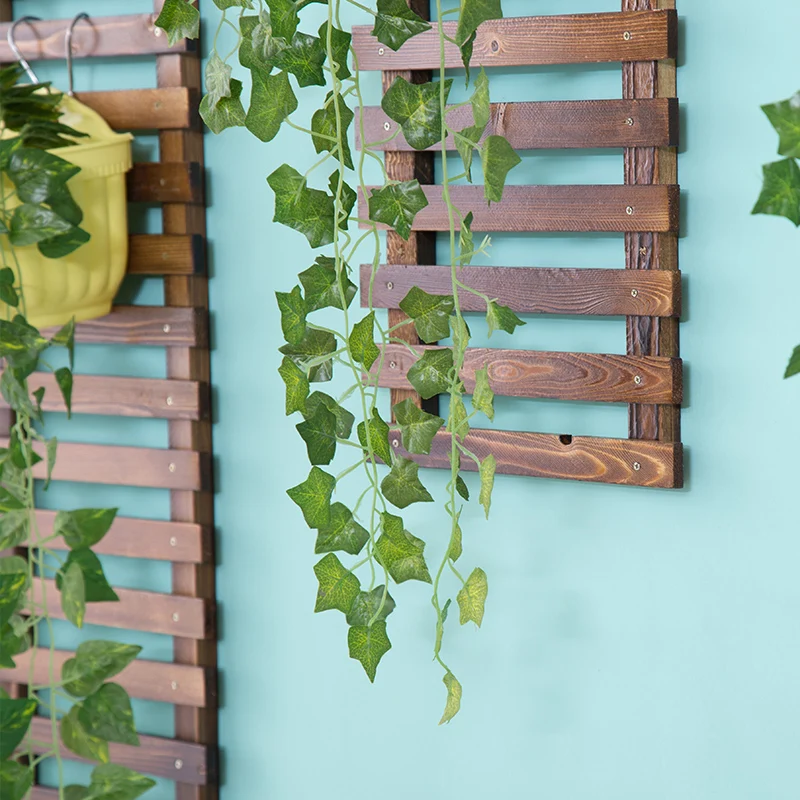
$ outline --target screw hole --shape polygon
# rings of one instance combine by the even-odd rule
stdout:
[[[492,52],[498,52],[500,47],[498,41],[494,40],[493,42],[492,40],[491,48]]]
[[[560,435],[559,438],[560,443],[565,446],[571,445],[573,441],[573,435]]]

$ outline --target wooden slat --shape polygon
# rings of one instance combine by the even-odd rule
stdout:
[[[574,63],[648,61],[675,57],[677,46],[677,17],[674,11],[637,13],[613,13],[511,18],[485,22],[479,27],[471,62],[473,66],[500,67]],[[438,31],[434,30],[413,37],[396,53],[371,36],[372,26],[355,26],[353,30],[353,43],[362,70],[438,69],[440,64],[440,48]],[[458,47],[448,43],[446,47],[446,67],[456,69],[463,65]],[[451,38],[455,37],[456,23],[445,23],[445,31]]]
[[[676,231],[679,225],[679,206],[680,192],[678,186],[506,186],[502,201],[488,206],[483,197],[483,186],[454,186],[450,190],[453,203],[464,213],[474,212],[473,230],[480,232],[597,232]],[[413,231],[449,231],[449,219],[446,206],[442,199],[442,186],[422,186],[429,204],[417,214],[413,224]],[[361,193],[359,199],[359,217],[368,219],[368,208]],[[378,187],[368,187],[369,193]]]
[[[119,602],[100,602],[88,603],[85,618],[85,623],[174,636],[179,636],[200,639],[213,634],[213,627],[208,610],[208,605],[204,599],[118,588],[114,590],[120,598]],[[47,608],[48,614],[54,619],[66,619],[60,603],[60,593],[57,589],[54,581],[46,580]],[[42,581],[38,580],[34,582],[33,596],[36,603],[42,604]]]
[[[168,275],[196,275],[205,273],[205,238],[199,235],[153,234],[139,234],[130,236],[130,244],[128,274],[161,276]]]
[[[202,563],[212,551],[213,533],[210,529],[196,524],[133,518],[117,517],[107,535],[91,549],[97,554],[184,563]],[[52,536],[56,511],[37,510],[36,519],[42,537]],[[66,549],[66,544],[59,538],[48,545],[54,549]]]
[[[593,315],[606,316],[644,315],[664,317],[679,316],[681,312],[681,277],[679,272],[638,272],[616,269],[513,268],[503,267],[467,267],[459,269],[458,276],[461,282],[496,299],[517,313]],[[449,295],[452,291],[450,270],[443,266],[382,265],[376,275],[372,292],[373,306],[379,308],[396,308],[414,285],[434,295]],[[459,295],[462,311],[485,312],[483,299],[463,290]],[[363,307],[368,305],[372,265],[362,265],[361,270],[361,300]]]
[[[176,419],[200,419],[208,414],[209,388],[190,381],[176,381],[140,378],[128,378],[85,375],[74,375],[71,408],[73,413],[145,418]],[[41,387],[45,388],[45,393],[41,406],[47,412],[66,412],[66,408],[54,375],[47,373],[36,373],[29,377],[30,389],[34,391]],[[4,399],[0,397],[0,408],[7,405]]]
[[[183,203],[202,204],[204,200],[203,170],[199,164],[191,162],[187,163],[175,162],[177,163],[135,163],[127,178],[128,202],[161,203]]]
[[[476,371],[487,366],[491,388],[497,395],[579,401],[630,403],[636,401],[658,403],[680,403],[682,394],[682,371],[679,359],[649,358],[562,352],[549,352],[472,348],[467,350],[461,375],[468,393],[474,391]],[[404,345],[395,344],[385,347],[385,358],[378,385],[384,388],[409,388],[407,372],[417,360]],[[419,347],[419,351],[439,348]]]
[[[182,87],[155,89],[125,90],[94,92],[82,92],[77,94],[78,99],[99,113],[113,129],[122,131],[137,130],[162,130],[198,128],[200,123],[198,108],[199,93]]]
[[[213,749],[202,745],[151,736],[140,736],[140,747],[111,743],[109,749],[111,762],[150,775],[197,785],[216,780],[216,755]],[[32,720],[30,731],[34,753],[40,754],[51,751],[52,746],[52,733],[50,719],[37,717]],[[61,745],[60,751],[62,759],[87,763]],[[41,796],[48,799],[47,793]]]
[[[206,705],[208,693],[211,689],[206,671],[201,668],[163,662],[140,660],[136,659],[122,672],[114,677],[113,681],[124,687],[130,696],[138,699],[202,707]],[[51,659],[49,650],[41,647],[33,658],[34,650],[14,657],[17,666],[13,669],[0,670],[0,680],[29,681],[30,665],[33,659],[33,683],[47,686],[50,681],[50,662],[56,675],[60,675],[63,663],[76,655],[69,651],[55,651]]]
[[[197,490],[208,487],[210,483],[210,460],[206,455],[189,451],[113,446],[59,442],[57,460],[52,475],[52,480],[154,488]],[[43,461],[34,468],[34,476],[38,479],[46,478],[46,465]],[[0,437],[0,447],[7,447],[8,440]],[[40,455],[44,456],[44,451],[41,447]]]
[[[465,445],[482,460],[491,452],[497,459],[497,473],[534,477],[564,479],[659,488],[682,488],[682,444],[585,437],[473,429],[465,440]],[[451,445],[449,434],[441,433],[436,436],[429,456],[413,456],[414,460],[426,467],[450,469],[449,457]],[[470,458],[462,458],[462,469],[476,471],[476,465]],[[398,436],[392,439],[392,444],[398,451],[403,452]]]
[[[110,315],[81,323],[76,326],[76,342],[84,344],[122,344],[176,347],[202,347],[208,345],[207,317],[192,308],[174,308],[139,306],[116,306]],[[44,334],[53,336],[58,329],[48,329]]]
[[[485,135],[503,135],[516,150],[591,148],[619,148],[639,146],[677,146],[679,130],[679,107],[676,99],[610,100],[492,104],[490,121]],[[399,126],[386,115],[382,107],[366,107],[364,114],[365,138],[368,143],[385,141]],[[446,120],[453,129],[461,130],[473,123],[472,106],[463,106],[450,112]],[[373,150],[413,151],[401,133],[390,142],[372,146]],[[448,149],[456,149],[452,135],[448,140]],[[357,146],[360,147],[360,131],[357,126]],[[437,143],[431,150],[441,151],[441,144]]]

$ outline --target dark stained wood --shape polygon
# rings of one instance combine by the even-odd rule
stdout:
[[[626,235],[626,267],[631,270],[650,270],[677,271],[679,267],[677,227],[667,232],[655,227]],[[679,356],[679,328],[677,319],[661,319],[653,317],[629,317],[627,324],[627,352],[632,355],[650,355]],[[677,184],[677,151],[668,148],[639,147],[625,150],[625,183],[640,185]],[[627,98],[662,98],[676,96],[676,71],[674,61],[651,61],[647,63],[627,63],[623,65],[623,96]],[[652,406],[632,405],[629,410],[629,430],[631,438],[666,441],[680,441],[680,409],[674,406]],[[674,15],[675,0],[622,0],[623,11],[648,11],[652,9],[666,9]]]
[[[485,267],[465,267],[457,272],[460,281],[508,306],[517,313],[599,315],[606,316],[639,314],[664,317],[679,316],[681,312],[681,280],[679,272],[634,272],[630,270]],[[396,307],[414,286],[436,295],[449,295],[452,291],[450,271],[440,266],[382,265],[373,284],[373,306],[379,308]],[[459,294],[462,311],[484,312],[486,307],[483,299],[462,290]],[[372,266],[361,266],[361,301],[363,306],[368,306],[368,295]]]
[[[204,273],[206,265],[205,252],[205,239],[202,235],[150,234],[137,234],[130,237],[128,273],[139,275],[194,275]]]
[[[496,457],[498,473],[533,477],[562,479],[659,488],[682,488],[682,444],[586,437],[473,429],[466,438],[465,445],[482,460],[491,453]],[[435,437],[430,456],[412,456],[414,460],[426,467],[449,469],[450,434],[440,433]],[[476,465],[471,459],[464,457],[461,465],[465,470],[476,471]],[[399,434],[390,441],[397,451],[402,452]]]
[[[98,554],[153,560],[188,563],[203,563],[212,551],[213,533],[210,529],[193,523],[171,522],[157,520],[117,517],[107,535],[91,549]],[[56,512],[37,509],[36,520],[42,537],[52,536]],[[49,545],[54,549],[66,549],[65,543],[59,537]]]
[[[461,375],[468,393],[474,390],[476,371],[487,366],[491,388],[496,395],[580,401],[629,403],[638,400],[656,403],[680,403],[682,394],[682,371],[679,359],[649,358],[562,352],[549,352],[472,348],[467,350]],[[384,388],[408,388],[407,372],[417,360],[404,345],[387,345],[378,385]],[[418,347],[421,352],[432,347]]]
[[[207,603],[202,599],[119,588],[115,587],[120,602],[87,603],[86,623],[146,632],[200,639],[212,635],[214,630]],[[36,602],[42,604],[42,583],[46,589],[48,614],[57,619],[65,619],[60,602],[60,594],[52,580],[34,581],[33,595]]]
[[[130,696],[139,699],[200,707],[205,706],[210,688],[209,675],[201,668],[162,662],[141,660],[137,659],[122,672],[113,677],[113,681],[124,687]],[[33,650],[14,657],[17,666],[13,669],[0,670],[0,680],[28,681],[30,674],[30,665],[33,660],[33,683],[41,685],[49,685],[50,653],[49,649],[41,648],[33,658]],[[65,651],[55,651],[52,658],[55,674],[59,677],[64,662],[73,657],[75,652]]]
[[[200,123],[198,106],[199,100],[199,92],[180,87],[173,88],[87,92],[78,93],[77,98],[100,114],[113,129],[122,131],[135,130],[160,130],[198,128]]]
[[[544,186],[506,186],[502,202],[487,206],[481,186],[455,186],[450,189],[453,202],[464,214],[474,212],[473,232],[597,232],[676,231],[679,226],[679,208],[680,192],[678,186],[570,186],[548,185]],[[447,207],[442,199],[442,186],[422,187],[429,202],[428,206],[418,213],[412,228],[418,231],[449,231]],[[368,219],[368,209],[361,193],[359,199],[359,217]],[[369,193],[377,187],[368,187]]]
[[[596,62],[649,61],[675,57],[677,46],[677,15],[673,10],[641,13],[616,13],[510,18],[485,22],[479,29],[471,63],[475,66],[497,67]],[[440,49],[438,32],[434,30],[413,37],[397,53],[383,45],[371,35],[372,26],[354,26],[353,43],[362,70],[438,69],[440,64]],[[448,43],[446,50],[446,67],[457,69],[463,65],[458,47]],[[445,23],[445,31],[452,39],[456,32],[456,23]]]
[[[204,200],[203,170],[198,163],[136,163],[127,176],[128,201],[133,202],[156,203],[193,203],[202,204]]]
[[[217,780],[216,754],[213,749],[196,744],[150,736],[140,736],[140,747],[111,743],[110,748],[110,762],[147,774],[171,780],[200,785]],[[30,731],[34,754],[49,752],[52,747],[52,735],[50,719],[36,717],[32,720]],[[62,746],[60,750],[63,760],[86,762]]]
[[[492,104],[490,122],[485,135],[503,135],[515,149],[618,148],[640,146],[678,146],[679,118],[677,99],[607,100]],[[364,115],[365,137],[368,143],[384,141],[397,129],[398,125],[386,115],[381,106],[366,108]],[[472,106],[464,106],[449,112],[447,120],[452,129],[460,130],[473,124]],[[407,151],[413,150],[401,133],[390,142],[373,146],[372,149]],[[452,135],[448,140],[448,149],[455,149]],[[431,150],[441,151],[441,144],[436,144]],[[357,137],[359,142],[359,127],[356,127]]]
[[[57,459],[52,475],[52,480],[156,488],[196,490],[210,486],[210,459],[204,454],[188,451],[113,446],[59,442]],[[44,460],[34,468],[34,476],[39,479],[46,478],[46,468]],[[0,447],[7,447],[8,440],[0,437]],[[45,456],[42,447],[40,455]]]

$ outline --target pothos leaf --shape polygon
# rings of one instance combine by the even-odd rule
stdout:
[[[299,106],[285,70],[271,75],[260,69],[254,69],[250,105],[245,118],[245,127],[263,142],[269,142],[277,135],[283,123]]]
[[[347,615],[360,591],[360,582],[358,578],[343,566],[336,555],[329,553],[315,565],[314,570],[319,584],[315,608],[315,612],[320,612],[328,610],[338,610]]]
[[[421,409],[409,398],[394,406],[393,411],[400,428],[404,448],[410,453],[417,454],[429,454],[434,437],[444,424],[444,419],[426,412]]]
[[[27,794],[32,785],[34,776],[34,768],[14,761],[1,761],[0,766],[0,796],[5,800],[22,800]]]
[[[142,651],[142,647],[101,640],[93,640],[80,643],[74,657],[65,661],[62,667],[61,675],[65,690],[77,697],[85,697],[97,691],[106,680],[122,672],[137,656]]]
[[[307,524],[310,528],[321,528],[330,524],[331,512],[331,498],[336,481],[333,476],[314,466],[304,482],[286,491],[289,496],[300,508]]]
[[[73,374],[70,368],[62,367],[55,370],[54,376],[65,404],[68,419],[71,417],[71,408],[73,385]]]
[[[786,217],[797,226],[800,226],[800,169],[793,158],[788,158],[783,160],[765,165],[763,169],[764,182],[762,192],[753,210],[752,214],[766,214]]]
[[[460,709],[462,694],[462,686],[452,673],[448,671],[444,676],[443,681],[447,690],[447,698],[445,710],[439,724],[440,725],[450,722],[456,715]]]
[[[370,370],[380,354],[379,350],[374,341],[374,332],[375,312],[371,311],[367,316],[354,325],[349,340],[350,351],[354,360],[362,365],[366,371]]]
[[[430,82],[414,85],[399,75],[384,95],[381,104],[384,111],[389,117],[400,124],[406,140],[411,147],[418,150],[425,150],[442,140],[443,122],[441,106],[441,84],[437,82]],[[446,79],[444,86],[445,102],[452,86],[452,79]]]
[[[130,698],[124,688],[117,683],[105,683],[93,693],[84,699],[79,705],[78,719],[84,730],[89,736],[113,742],[135,746],[139,746],[139,738],[135,729]]]
[[[150,778],[122,766],[111,764],[100,764],[91,772],[91,780],[87,796],[75,800],[134,800],[155,786],[156,782]],[[64,800],[72,800],[66,796]]]
[[[521,163],[521,159],[504,137],[497,135],[487,137],[481,149],[481,153],[484,179],[484,190],[485,198],[491,203],[492,201],[501,202],[507,175],[514,167]]]
[[[367,426],[364,421],[358,425],[357,430],[358,440],[366,452],[371,444],[373,454],[383,461],[387,465],[392,464],[392,452],[388,441],[390,430],[388,425],[381,417],[377,409],[373,409],[372,417],[369,421],[369,444],[367,440]]]
[[[166,0],[158,17],[155,21],[155,25],[166,32],[169,46],[173,46],[183,38],[195,39],[199,36],[200,22],[200,15],[198,9],[187,0]]]
[[[432,26],[412,10],[404,0],[378,0],[375,23],[372,33],[379,41],[396,51],[407,41],[420,33],[430,30]]]
[[[333,91],[327,94],[324,106],[314,113],[311,121],[312,141],[317,153],[331,151],[342,164],[349,169],[353,169],[352,157],[347,137],[347,132],[354,119],[354,113],[347,105],[344,99],[339,95],[334,99]],[[340,137],[342,145],[340,150],[339,145]]]
[[[800,158],[800,91],[792,97],[783,101],[762,106],[762,109],[780,136],[779,154],[792,158]]]
[[[384,511],[381,515],[382,534],[376,543],[376,557],[380,564],[385,567],[397,584],[413,579],[428,583],[432,582],[424,557],[425,543],[404,529],[403,519]]]
[[[368,202],[370,220],[387,225],[392,228],[404,239],[409,240],[413,223],[417,213],[429,205],[428,201],[417,180],[413,180],[389,185],[377,190],[373,190]]]
[[[275,195],[275,211],[274,220],[302,233],[308,240],[312,248],[320,247],[331,243],[334,239],[334,198],[322,191],[308,188],[306,179],[296,170],[285,163],[272,173],[267,180]]]
[[[286,398],[285,407],[287,416],[297,411],[303,411],[310,389],[309,381],[305,373],[287,355],[279,366],[278,371],[286,386]]]
[[[415,285],[398,305],[414,321],[414,325],[421,340],[426,343],[431,343],[447,338],[450,334],[450,315],[454,309],[454,297],[449,295],[443,296],[429,294]]]
[[[381,484],[381,489],[386,499],[399,508],[403,509],[414,503],[421,502],[433,502],[433,498],[421,482],[418,475],[419,467],[413,460],[402,457],[396,457],[390,472],[383,480]]]
[[[24,698],[18,699],[12,699],[7,696],[0,696],[0,762],[8,759],[23,739],[30,725],[31,720],[37,708],[37,700]]]
[[[343,551],[353,555],[358,555],[369,539],[369,532],[355,520],[351,511],[341,503],[334,503],[331,507],[330,520],[329,524],[319,529],[315,547],[315,553],[324,553],[338,551]]]
[[[89,508],[70,511],[59,511],[56,515],[54,526],[54,535],[62,537],[70,549],[91,548],[103,539],[110,529],[115,519],[118,510],[114,508],[110,509],[93,509]]]
[[[480,479],[481,483],[480,487],[479,502],[484,508],[487,520],[488,520],[496,470],[496,461],[493,454],[489,454],[481,463],[479,471]]]
[[[336,264],[335,260],[328,256],[319,256],[311,267],[299,274],[299,278],[305,291],[305,300],[306,308],[309,313],[313,311],[328,307],[337,308],[343,310],[350,305],[357,291],[356,287],[347,276],[349,268],[346,264],[342,264],[341,275],[337,275]]]
[[[451,380],[451,374],[454,368],[452,351],[448,348],[426,350],[421,357],[408,371],[407,376],[409,381],[418,393],[425,399],[429,399],[448,390]]]
[[[212,107],[210,97],[206,94],[201,101],[199,109],[202,119],[213,133],[218,134],[227,128],[244,126],[246,122],[246,114],[240,99],[243,87],[241,81],[231,78],[230,85],[230,95],[219,99],[216,105]]]
[[[299,286],[295,286],[290,293],[276,292],[276,299],[281,315],[281,326],[285,340],[291,344],[298,344],[306,334],[306,317],[307,309],[306,302],[302,295],[302,291]]]
[[[108,764],[109,758],[108,742],[98,737],[90,735],[84,728],[79,718],[80,704],[75,704],[62,719],[60,727],[62,742],[70,751],[83,758]]]
[[[352,626],[348,632],[348,644],[350,657],[361,663],[371,682],[375,680],[377,667],[381,659],[391,648],[391,642],[386,634],[386,621],[379,621],[370,626]]]
[[[89,548],[78,548],[70,551],[62,571],[57,574],[56,579],[57,588],[62,591],[62,595],[66,591],[67,575],[76,563],[82,571],[84,588],[84,602],[114,602],[120,600],[106,578],[99,558]]]
[[[476,568],[470,575],[462,589],[458,592],[457,599],[460,611],[460,620],[461,626],[472,620],[479,628],[483,619],[486,599],[488,595],[488,583],[486,574],[481,568]]]
[[[308,328],[302,341],[295,345],[288,344],[279,348],[280,352],[287,356],[301,368],[308,367],[308,381],[313,382],[325,382],[331,380],[333,372],[332,359],[327,357],[336,351],[336,340],[332,334],[312,328]]]
[[[28,574],[26,567],[24,571],[0,571],[0,627],[6,624],[20,605],[27,585]]]
[[[515,328],[526,324],[509,308],[500,304],[493,300],[488,304],[487,311],[488,335],[490,336],[497,330],[502,330],[513,335]]]
[[[377,614],[376,622],[385,621],[395,608],[395,602],[386,589],[386,585],[380,585],[369,592],[363,591],[358,594],[347,616],[347,623],[352,626],[367,626]]]
[[[484,368],[476,371],[476,382],[472,400],[472,405],[474,409],[481,412],[490,420],[494,420],[494,393],[490,386],[488,374],[488,368]]]
[[[800,344],[794,350],[786,369],[784,376],[784,378],[788,378],[800,373]],[[1,545],[0,549],[2,549]]]

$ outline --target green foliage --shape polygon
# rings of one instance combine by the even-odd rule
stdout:
[[[356,286],[344,275],[337,275],[335,260],[326,256],[319,256],[311,267],[299,274],[299,278],[305,291],[307,312],[311,312],[320,309],[330,307],[343,310],[350,305],[357,291]]]
[[[0,696],[0,762],[8,759],[24,738],[37,707],[36,699],[12,699],[7,696]]]
[[[425,543],[406,530],[400,517],[384,512],[381,516],[382,534],[376,543],[377,559],[389,572],[397,584],[410,580],[416,580],[428,583],[432,582],[424,556]]]
[[[120,673],[138,656],[142,648],[138,646],[121,644],[116,642],[92,640],[81,643],[78,647],[75,656],[64,662],[61,675],[65,690],[77,697],[86,697],[98,691],[106,680]]]
[[[432,343],[450,336],[450,316],[455,308],[454,296],[439,296],[431,295],[416,286],[410,290],[406,296],[399,304],[400,308],[412,319],[419,337],[423,342]]]
[[[379,621],[370,626],[352,626],[348,632],[348,643],[350,657],[357,660],[361,663],[371,682],[374,682],[378,665],[383,656],[391,649],[391,644],[386,631],[386,622]]]
[[[381,189],[373,191],[368,200],[369,220],[387,225],[407,241],[410,236],[415,217],[422,209],[428,206],[428,201],[417,180],[389,184]]]
[[[448,671],[443,678],[447,691],[447,698],[445,710],[439,724],[441,725],[450,722],[460,710],[462,694],[462,686],[452,673]]]
[[[404,135],[409,145],[418,150],[424,150],[441,141],[443,130],[443,114],[440,101],[440,85],[437,81],[420,84],[412,84],[400,75],[384,95],[382,101],[382,108],[389,117],[400,124]],[[449,94],[453,81],[448,79],[445,83],[445,101]]]
[[[488,594],[488,583],[486,574],[481,568],[475,568],[456,597],[460,612],[460,623],[463,625],[472,620],[479,628],[484,617],[485,604]]]
[[[513,335],[515,328],[527,324],[506,306],[504,306],[493,300],[488,303],[487,312],[488,334],[491,338],[492,333],[498,330],[502,330]]]
[[[408,370],[408,379],[414,388],[425,400],[448,391],[451,384],[451,375],[454,369],[453,351],[449,349],[433,349],[424,351],[422,357]]]
[[[446,422],[443,418],[430,414],[417,407],[411,399],[407,399],[393,406],[395,417],[400,427],[403,445],[408,452],[414,454],[429,454],[434,437]]]
[[[375,312],[371,311],[364,319],[354,325],[348,341],[350,352],[354,360],[362,365],[368,372],[381,354],[374,340]]]
[[[494,393],[490,386],[488,374],[488,369],[484,368],[476,371],[476,383],[472,400],[472,404],[474,409],[481,412],[490,420],[494,420]]]
[[[389,593],[385,585],[376,586],[372,591],[361,591],[356,597],[347,615],[347,625],[368,627],[370,623],[384,621],[394,610],[396,606],[395,602]]]
[[[83,726],[80,717],[80,705],[76,703],[62,719],[60,724],[61,738],[65,747],[80,757],[93,761],[98,761],[104,764],[109,763],[109,755],[108,742],[100,737],[91,735]]]
[[[140,796],[156,785],[155,781],[125,767],[111,764],[101,764],[93,770],[89,787],[67,787],[74,790],[78,789],[85,793],[75,794],[74,800],[136,800]],[[235,2],[235,0],[215,0],[215,2]],[[64,800],[73,800],[67,796]]]
[[[372,33],[379,41],[396,51],[409,39],[431,29],[431,25],[409,8],[405,0],[377,0],[377,10],[375,23]]]
[[[269,142],[278,134],[284,121],[297,109],[298,103],[290,82],[287,72],[282,71],[272,76],[259,68],[253,71],[253,81],[250,105],[245,116],[245,127],[263,142]]]
[[[479,471],[481,484],[480,488],[479,501],[484,508],[486,517],[488,519],[490,510],[496,470],[496,460],[493,454],[489,454],[481,463]]]
[[[358,555],[369,540],[369,532],[357,522],[352,513],[343,503],[333,503],[330,510],[330,519],[328,524],[319,528],[315,548],[315,553],[323,553],[341,551],[354,555]]]
[[[381,489],[385,498],[394,505],[403,509],[414,503],[423,502],[433,502],[433,498],[421,482],[418,475],[419,465],[412,460],[402,457],[396,457],[389,473],[384,479],[381,485]]]
[[[199,37],[200,21],[200,14],[196,7],[185,0],[165,0],[162,10],[155,22],[156,26],[166,31],[169,45],[173,46],[183,38],[193,39]]]
[[[481,150],[482,165],[485,183],[484,190],[485,197],[490,202],[501,202],[508,173],[516,166],[521,163],[521,159],[504,137],[497,135],[487,137]]]
[[[311,471],[306,481],[288,490],[287,494],[300,507],[307,525],[311,528],[321,528],[330,524],[331,510],[331,498],[336,482],[334,477],[315,466]]]
[[[390,430],[388,425],[381,417],[378,411],[374,409],[369,422],[360,422],[357,428],[357,433],[360,444],[365,451],[369,452],[370,447],[375,455],[386,464],[391,464],[392,458],[392,452],[388,441]]]
[[[33,769],[15,761],[1,761],[0,766],[0,796],[5,800],[23,800],[32,785],[34,776]]]
[[[314,570],[319,584],[315,608],[315,612],[320,612],[328,610],[338,610],[345,614],[349,612],[360,591],[360,580],[343,566],[335,554],[329,553],[315,565]]]

